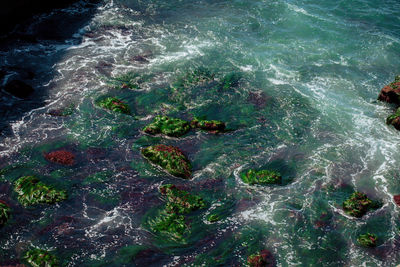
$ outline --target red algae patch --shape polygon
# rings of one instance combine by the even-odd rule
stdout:
[[[400,195],[395,195],[393,198],[395,203],[399,206],[400,206]]]
[[[54,151],[49,153],[45,153],[44,156],[48,161],[64,165],[71,166],[75,164],[75,155],[72,153],[68,151],[64,150],[57,150],[59,151]]]

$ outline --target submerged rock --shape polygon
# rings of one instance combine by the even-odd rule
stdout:
[[[35,267],[54,267],[59,266],[57,258],[49,252],[45,250],[34,248],[36,249],[29,250],[25,255],[25,259],[26,259],[28,263]]]
[[[230,89],[239,85],[239,82],[241,78],[241,75],[238,73],[234,72],[226,75],[221,79],[218,85],[218,88],[223,91]]]
[[[396,114],[393,114],[388,117],[387,116],[386,123],[389,125],[393,125],[395,129],[400,130],[400,108],[398,108],[395,113]]]
[[[4,89],[9,93],[19,98],[26,98],[34,92],[34,89],[29,85],[22,81],[18,80],[14,80],[7,83]]]
[[[131,113],[129,106],[123,102],[119,99],[115,97],[108,97],[104,99],[103,99],[98,102],[98,105],[101,107],[112,111],[130,115]]]
[[[63,108],[49,110],[48,114],[52,116],[61,117],[66,117],[72,115],[75,109],[75,105],[73,104],[72,104],[67,107]]]
[[[377,243],[377,239],[378,239],[376,235],[375,234],[365,233],[367,234],[363,234],[358,237],[357,240],[360,245],[366,247],[376,247]]]
[[[241,173],[240,178],[241,176],[242,181],[250,185],[257,184],[265,185],[272,184],[279,184],[282,182],[282,178],[280,174],[279,173],[275,171],[265,170],[261,170],[257,171],[253,169],[251,169],[246,172]]]
[[[378,97],[378,100],[390,103],[399,104],[400,104],[400,75],[399,75],[397,76],[396,76],[394,81],[383,88],[382,89]]]
[[[156,116],[153,122],[144,128],[143,131],[149,134],[163,134],[168,136],[177,137],[181,136],[187,133],[190,129],[189,123],[186,121],[176,118],[170,118],[166,116]]]
[[[187,213],[199,209],[204,208],[206,205],[202,198],[198,196],[190,194],[189,192],[179,189],[175,185],[169,184],[160,187],[160,193],[167,197],[167,202],[166,209],[168,213],[176,213],[180,214]]]
[[[14,190],[18,195],[18,199],[20,203],[24,206],[32,205],[42,203],[52,204],[67,199],[67,195],[66,191],[56,189],[49,185],[47,185],[42,182],[34,176],[23,176],[18,179],[14,184]]]
[[[0,227],[1,227],[6,224],[10,216],[10,212],[11,210],[9,206],[5,203],[1,201],[0,202]]]
[[[274,260],[272,254],[267,250],[261,250],[261,251],[251,255],[247,258],[247,263],[249,267],[267,267],[274,266]]]
[[[189,161],[180,149],[176,147],[159,144],[159,145],[150,146],[141,150],[142,155],[151,162],[159,166],[171,175],[187,179],[189,179],[191,175],[191,165]]]
[[[68,151],[64,150],[58,150],[60,151],[55,151],[48,153],[44,154],[44,157],[49,161],[60,164],[64,165],[71,166],[75,164],[75,158],[74,154]]]
[[[209,131],[215,133],[224,132],[226,126],[224,122],[219,121],[215,120],[203,120],[195,118],[196,119],[192,120],[190,124],[192,128],[198,128],[202,130]]]
[[[366,214],[368,211],[373,210],[379,208],[380,204],[379,203],[368,198],[366,194],[359,192],[354,192],[348,199],[343,202],[343,210],[348,214],[355,217],[359,218]]]

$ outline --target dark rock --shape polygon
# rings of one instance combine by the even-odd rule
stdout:
[[[258,108],[260,108],[260,109],[265,107],[267,103],[267,100],[271,97],[268,97],[265,93],[260,91],[259,92],[255,91],[257,92],[249,92],[249,94],[247,100],[248,101]]]
[[[22,81],[18,80],[13,80],[6,84],[5,88],[3,89],[9,93],[19,98],[26,98],[34,92],[34,90],[31,86],[27,84]]]
[[[378,97],[378,100],[385,102],[397,104],[400,104],[400,75],[398,75],[393,82],[387,85],[383,88],[382,89]]]
[[[132,61],[134,61],[142,63],[147,63],[149,62],[145,56],[139,55],[135,55],[137,56],[132,57]]]

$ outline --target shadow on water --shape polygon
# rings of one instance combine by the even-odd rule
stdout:
[[[74,45],[81,43],[80,29],[89,23],[96,11],[96,6],[101,1],[95,0],[80,1],[63,9],[55,9],[46,13],[39,14],[31,18],[16,26],[12,32],[6,35],[0,37],[0,134],[1,138],[5,138],[14,134],[10,124],[20,120],[28,113],[33,110],[44,106],[51,90],[53,86],[51,82],[56,75],[53,67],[65,54],[68,48]],[[18,98],[12,95],[5,90],[7,84],[14,80],[19,80],[32,87],[35,90],[24,98]]]

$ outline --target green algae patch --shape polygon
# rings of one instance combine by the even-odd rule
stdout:
[[[7,222],[10,216],[11,211],[10,207],[6,204],[2,202],[0,202],[0,227],[4,226]]]
[[[171,239],[177,241],[184,241],[185,243],[184,236],[185,234],[189,234],[190,230],[188,226],[185,221],[185,217],[182,215],[174,214],[170,214],[164,211],[158,216],[153,219],[149,220],[149,224],[151,229],[154,233],[158,233],[165,234]]]
[[[377,241],[378,237],[374,234],[367,233],[365,234],[361,234],[357,239],[357,241],[361,246],[366,247],[376,247],[377,243]]]
[[[271,253],[267,250],[262,250],[262,251],[252,254],[247,258],[247,266],[250,267],[261,267],[274,266],[274,261]]]
[[[203,130],[212,132],[217,133],[224,132],[226,127],[225,123],[220,121],[214,120],[203,120],[195,118],[195,119],[192,120],[190,124],[192,128],[197,128]]]
[[[165,116],[156,116],[153,122],[144,128],[143,131],[149,134],[153,135],[158,134],[162,134],[173,137],[179,137],[187,133],[190,129],[189,123],[187,121],[177,118],[172,118]]]
[[[33,249],[26,252],[25,257],[26,261],[30,264],[35,267],[54,267],[59,266],[59,264],[57,258],[49,252],[45,250],[39,249]]]
[[[211,223],[217,222],[217,221],[221,220],[220,216],[216,214],[209,214],[211,215],[207,216],[207,221]]]
[[[241,78],[241,75],[238,73],[234,72],[226,75],[219,81],[218,85],[218,89],[223,90],[228,90],[232,88],[237,87]]]
[[[359,218],[366,214],[368,211],[376,209],[380,207],[380,203],[379,203],[368,198],[367,195],[361,192],[354,192],[348,199],[343,202],[342,207],[343,205],[343,210],[349,215]]]
[[[187,72],[187,73],[180,77],[173,83],[172,88],[173,88],[179,91],[185,88],[188,88],[200,85],[214,80],[215,74],[213,73],[209,70],[205,68],[199,68],[192,71]]]
[[[159,144],[159,145],[150,146],[142,149],[141,152],[144,157],[154,164],[159,166],[171,175],[182,178],[189,179],[191,175],[191,164],[187,158],[180,149],[176,147]]]
[[[190,220],[186,220],[190,213],[206,207],[205,201],[199,196],[191,194],[184,190],[182,190],[171,184],[160,186],[159,190],[165,202],[166,202],[164,207],[156,213],[149,215],[149,218],[146,223],[152,232],[157,234],[161,234],[162,239],[165,243],[165,239],[180,243],[186,244],[192,232],[193,216]]]
[[[120,113],[130,115],[131,113],[129,106],[126,104],[121,100],[115,97],[107,97],[97,102],[98,105],[103,108],[109,110]]]
[[[42,182],[37,178],[33,176],[23,176],[18,179],[14,184],[14,190],[18,195],[18,200],[23,206],[27,206],[42,203],[52,204],[67,199],[67,195],[66,191],[56,189],[49,185],[47,185]]]
[[[250,185],[258,184],[262,185],[275,184],[279,184],[282,182],[282,178],[279,172],[268,170],[261,170],[257,171],[253,169],[251,169],[246,172],[242,173],[240,176],[243,182],[244,182]]]
[[[202,198],[198,196],[190,194],[189,192],[179,189],[175,185],[169,184],[160,187],[160,193],[166,197],[167,202],[166,207],[166,211],[169,213],[174,213],[183,214],[188,213],[195,210],[204,208],[206,205]]]

